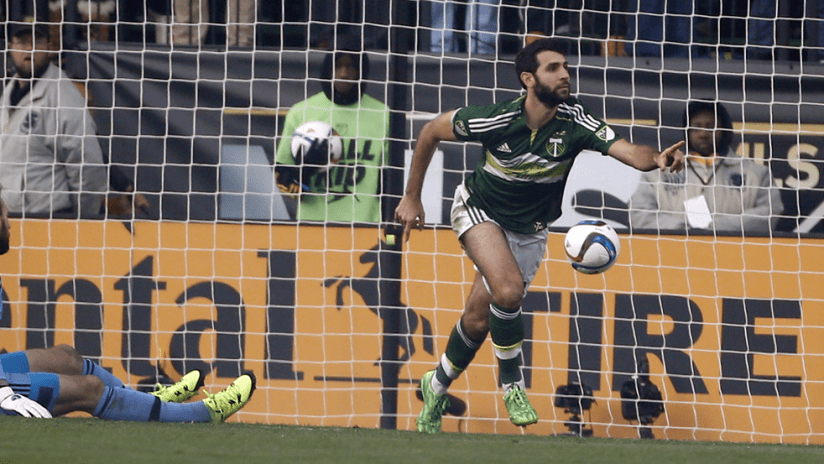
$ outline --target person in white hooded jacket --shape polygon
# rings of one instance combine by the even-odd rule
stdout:
[[[783,208],[779,190],[775,186],[769,168],[752,159],[739,157],[734,151],[732,124],[729,114],[721,103],[697,100],[689,103],[683,122],[686,132],[687,168],[676,173],[654,171],[643,174],[639,185],[630,202],[630,225],[634,230],[643,229],[670,231],[703,230],[738,234],[749,233],[767,234],[774,230]]]
[[[49,61],[48,32],[45,23],[8,22],[9,51],[8,55],[16,72],[7,82],[3,91],[0,119],[0,183],[3,187],[2,194],[10,212],[24,216],[54,216],[86,217],[95,215],[100,212],[108,177],[100,146],[96,138],[96,129],[84,98],[62,70]]]

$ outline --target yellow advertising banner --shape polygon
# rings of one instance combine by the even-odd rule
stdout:
[[[208,373],[206,390],[219,390],[243,372],[254,372],[259,382],[254,398],[233,421],[414,429],[421,402],[416,395],[418,379],[437,364],[469,290],[475,272],[450,229],[415,231],[401,254],[374,228],[289,225],[135,222],[128,228],[116,221],[12,220],[12,251],[0,258],[6,306],[0,321],[0,348],[10,351],[69,343],[131,385],[150,383],[161,372],[175,379],[194,367]],[[601,437],[637,437],[639,424],[623,418],[620,390],[645,359],[650,365],[649,380],[661,390],[665,411],[649,425],[657,438],[824,444],[824,267],[824,245],[817,239],[656,236],[623,235],[620,261],[605,274],[592,276],[576,273],[563,258],[561,233],[550,233],[547,257],[525,300],[524,374],[531,401],[542,419],[524,433],[546,435],[569,433],[577,423]],[[523,433],[507,420],[490,343],[485,343],[468,370],[450,388],[453,404],[444,420],[445,432]],[[592,390],[594,403],[580,414],[583,424],[571,420],[573,413],[555,406],[557,388],[579,381]]]

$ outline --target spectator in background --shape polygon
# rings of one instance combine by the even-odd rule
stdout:
[[[754,0],[750,2],[748,11],[747,32],[747,58],[767,59],[772,57],[772,50],[774,43],[774,35],[776,30],[777,0]]]
[[[385,104],[365,93],[366,81],[369,74],[369,56],[359,51],[341,50],[327,53],[322,66],[322,91],[294,105],[286,116],[276,156],[276,175],[280,191],[297,195],[299,199],[297,220],[357,222],[379,222],[381,218],[380,202],[382,166],[387,152],[389,132],[389,109]],[[296,128],[307,121],[321,121],[331,124],[343,141],[343,158],[327,170],[297,168],[290,147],[291,137]]]
[[[5,86],[2,98],[0,121],[0,182],[4,187],[2,196],[11,212],[24,215],[50,215],[92,216],[100,213],[107,177],[93,120],[86,107],[86,101],[61,69],[50,62],[50,53],[48,49],[48,29],[45,23],[36,23],[29,17],[25,22],[7,22],[9,42],[9,58],[16,72]]]
[[[362,38],[364,49],[373,49],[388,50],[388,33],[391,9],[387,7],[387,3],[383,0],[312,0],[307,12],[309,16],[309,43],[311,48],[321,49],[334,48],[339,38],[344,44],[347,37],[357,36]]]
[[[743,158],[735,154],[731,118],[725,107],[718,102],[694,101],[689,103],[683,122],[687,143],[687,169],[677,173],[655,171],[644,173],[639,186],[630,201],[630,226],[635,229],[653,229],[679,231],[690,229],[704,229],[717,232],[768,233],[773,230],[784,208],[768,168],[748,158]]]
[[[472,54],[486,54],[495,55],[497,48],[497,39],[499,31],[499,0],[469,0],[466,4],[466,9],[461,27],[456,24],[456,12],[458,4],[450,0],[431,1],[431,51],[438,53],[460,52],[456,29],[462,29],[468,33],[468,51]]]
[[[210,0],[172,0],[173,5],[172,22],[172,43],[179,45],[195,45],[204,43],[211,22],[209,8]],[[255,46],[255,28],[257,0],[226,0],[227,30],[227,46],[251,47]]]
[[[626,50],[629,55],[649,57],[690,57],[704,50],[700,47],[694,45],[702,41],[702,37],[698,37],[696,24],[700,18],[719,15],[719,0],[711,0],[707,2],[699,2],[692,0],[670,1],[662,0],[631,0],[629,7],[630,15],[628,19],[628,39],[632,41],[626,44]]]
[[[776,36],[780,34],[777,24],[779,19],[789,22],[790,18],[780,14],[777,0],[752,0],[749,4],[747,26],[747,37],[746,58],[751,59],[775,59],[774,50],[776,43]],[[810,59],[824,61],[824,8],[824,0],[808,0],[800,12],[804,17],[804,29],[814,31],[807,37],[818,51],[810,54]]]

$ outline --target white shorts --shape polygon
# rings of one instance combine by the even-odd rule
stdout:
[[[525,294],[541,265],[546,249],[548,229],[530,234],[524,234],[511,231],[501,227],[504,233],[511,251],[520,269],[524,284],[524,290]],[[469,194],[462,183],[456,189],[450,216],[452,227],[459,238],[472,227],[483,222],[492,222],[500,226],[497,222],[487,216],[484,210],[467,204]],[[489,287],[484,277],[484,283],[489,292]]]

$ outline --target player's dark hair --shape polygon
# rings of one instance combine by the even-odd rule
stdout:
[[[717,130],[721,130],[721,137],[717,144],[717,153],[725,156],[733,141],[732,120],[730,115],[727,110],[720,102],[704,100],[696,100],[689,102],[683,119],[682,124],[685,129],[685,139],[689,145],[689,131],[691,127],[690,123],[693,117],[700,113],[710,113],[715,115],[716,125]]]
[[[321,70],[321,86],[323,91],[329,99],[338,104],[347,105],[357,102],[365,91],[366,83],[369,73],[369,60],[368,55],[362,52],[357,44],[351,44],[341,43],[337,51],[327,53],[324,59]],[[359,91],[349,95],[341,95],[335,91],[333,95],[332,79],[336,64],[342,61],[344,57],[349,57],[357,70],[361,81],[360,85],[356,87]]]
[[[532,42],[519,51],[515,59],[515,68],[516,76],[522,87],[526,89],[526,85],[522,82],[520,77],[523,72],[535,73],[537,71],[539,64],[537,56],[540,52],[547,51],[552,51],[565,56],[566,48],[564,44],[561,40],[553,38],[542,38]]]

